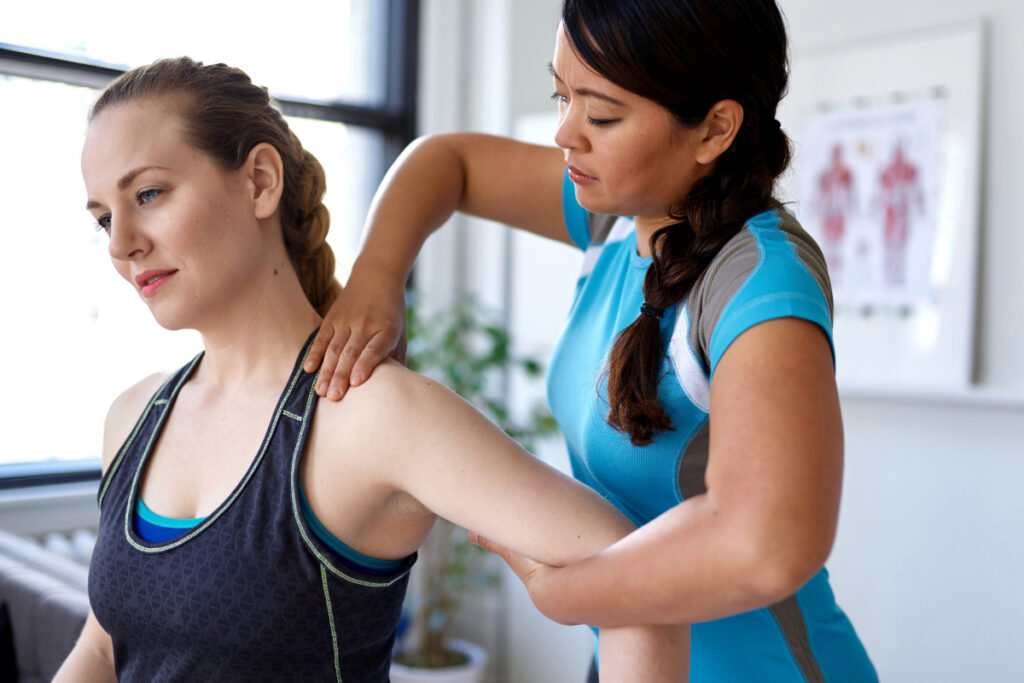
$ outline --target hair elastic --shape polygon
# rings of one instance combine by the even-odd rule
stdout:
[[[641,306],[641,314],[661,320],[664,315],[664,308],[655,307],[645,302]]]

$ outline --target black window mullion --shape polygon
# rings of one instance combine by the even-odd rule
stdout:
[[[386,137],[382,153],[380,178],[403,149],[412,141],[417,132],[416,106],[418,93],[419,22],[419,0],[389,0],[388,44],[402,47],[393,52],[387,66],[385,100],[397,114],[396,129]]]
[[[392,111],[386,108],[365,107],[339,103],[326,104],[317,102],[275,97],[275,101],[284,115],[298,117],[316,119],[375,129],[387,134],[403,130],[406,124],[402,113]]]
[[[126,70],[126,68],[92,61],[82,61],[70,59],[53,53],[8,44],[0,43],[0,74],[10,75],[39,80],[58,82],[87,87],[102,88]]]
[[[101,475],[99,459],[76,461],[53,461],[0,465],[0,490],[5,490],[39,486],[98,481]]]

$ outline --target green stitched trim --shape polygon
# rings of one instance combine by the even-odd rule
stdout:
[[[307,396],[302,429],[296,440],[293,452],[290,476],[290,482],[293,516],[299,532],[304,542],[309,549],[320,562],[322,569],[326,567],[333,574],[339,578],[353,584],[365,587],[376,588],[384,588],[390,586],[408,574],[409,568],[388,580],[376,581],[369,581],[351,576],[337,568],[331,559],[327,557],[311,539],[307,532],[306,523],[301,517],[301,513],[297,488],[300,447],[303,443],[303,438],[308,428],[314,397],[316,397],[315,386],[311,386]]]
[[[156,405],[163,399],[157,399],[164,391],[173,378],[172,374],[161,386],[150,400],[139,419],[138,419],[132,432],[120,449],[105,473],[97,497],[98,506],[102,509],[103,500],[114,474],[119,468],[129,448],[134,441],[152,409]],[[190,362],[194,364],[202,354],[200,353]]]
[[[241,493],[254,475],[268,448],[283,410],[294,390],[296,384],[304,372],[300,362],[279,402],[270,426],[267,431],[259,452],[251,464],[243,479],[236,487],[230,498],[191,531],[179,537],[170,543],[153,547],[144,546],[133,539],[131,533],[132,503],[138,495],[138,486],[142,471],[151,451],[154,442],[170,410],[166,411],[152,434],[139,463],[130,491],[125,517],[125,535],[127,542],[139,551],[152,554],[166,551],[177,547],[190,540],[214,523],[231,505]],[[180,382],[169,399],[174,399],[181,386]],[[182,381],[192,372],[191,366]]]
[[[154,405],[160,405],[169,403],[169,399],[160,399],[156,401],[155,400]]]
[[[326,608],[330,626],[331,632],[334,663],[338,683],[342,683],[342,678],[340,670],[339,652],[337,640],[337,635],[331,602],[329,594],[329,589],[326,572],[322,565],[320,570],[322,586],[325,598]]]
[[[283,413],[284,415],[297,421],[301,422],[303,421],[303,417],[295,414],[288,410],[284,410]]]
[[[367,573],[382,575],[402,569],[404,562],[400,559],[394,560],[374,558],[363,554],[350,547],[330,532],[316,516],[309,503],[300,480],[298,488],[303,518],[314,535],[335,554],[346,560],[355,564],[356,568]]]
[[[125,537],[132,546],[148,552],[154,550],[139,545],[131,537],[131,533],[134,508],[133,503],[138,496],[138,487],[142,471],[151,451],[156,439],[168,417],[170,412],[169,408],[163,411],[150,434],[149,439],[140,458],[129,490],[129,494],[125,508]],[[166,401],[170,404],[178,394],[182,385],[188,379],[205,353],[201,351],[190,363],[177,382]]]

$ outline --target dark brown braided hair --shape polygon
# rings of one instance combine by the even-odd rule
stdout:
[[[711,174],[699,181],[667,213],[676,222],[655,232],[650,241],[652,260],[643,284],[645,303],[663,310],[681,301],[714,257],[752,215],[780,205],[773,195],[775,181],[790,163],[790,145],[774,114],[788,84],[787,38],[784,20],[774,0],[563,0],[562,22],[575,51],[586,64],[616,85],[658,103],[689,129],[702,123],[714,104],[725,99],[735,100],[743,107],[743,123],[730,149],[719,157]],[[639,314],[637,319],[620,333],[610,354],[608,375],[609,425],[629,434],[633,445],[649,444],[657,433],[673,427],[656,394],[663,351],[658,318]]]
[[[286,249],[308,299],[320,315],[324,315],[342,289],[334,275],[335,257],[326,239],[330,221],[328,210],[322,202],[326,188],[325,172],[316,158],[303,147],[271,100],[266,88],[255,85],[244,71],[222,64],[205,65],[186,57],[160,60],[131,70],[119,77],[102,92],[89,113],[90,122],[106,108],[128,100],[164,95],[181,95],[181,111],[190,143],[232,171],[242,166],[251,150],[260,143],[271,144],[283,158],[284,186],[279,209]]]

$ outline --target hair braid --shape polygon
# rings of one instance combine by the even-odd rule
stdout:
[[[341,287],[335,276],[335,258],[332,250],[326,240],[330,222],[329,212],[323,201],[326,188],[326,177],[321,165],[311,153],[303,149],[298,179],[295,184],[294,217],[286,225],[284,232],[286,248],[308,299],[317,312],[324,315],[341,291]]]
[[[726,243],[739,231],[750,216],[780,204],[771,196],[775,178],[789,162],[789,143],[784,133],[774,125],[763,137],[774,161],[772,169],[760,156],[766,150],[754,150],[746,139],[721,158],[713,174],[695,184],[678,214],[671,216],[678,221],[655,232],[650,241],[652,262],[646,273],[643,288],[645,301],[659,308],[667,308],[680,302]],[[608,378],[609,424],[628,433],[634,446],[650,443],[656,433],[673,427],[661,404],[657,392],[663,349],[659,320],[642,314],[617,337],[610,355]]]

